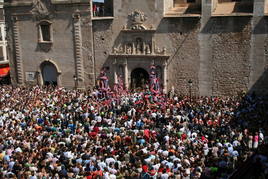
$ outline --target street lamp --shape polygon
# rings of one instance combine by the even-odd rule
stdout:
[[[73,77],[75,84],[75,89],[77,89],[77,81],[78,79],[76,75],[73,75]]]
[[[188,81],[189,87],[190,100],[191,102],[192,94],[192,84],[193,82],[190,78]]]

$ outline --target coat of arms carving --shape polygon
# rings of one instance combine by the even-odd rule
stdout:
[[[147,28],[142,24],[147,20],[147,16],[142,12],[138,10],[136,10],[130,14],[129,17],[131,21],[132,25],[131,23],[131,29],[134,30],[144,30]]]
[[[34,17],[38,19],[50,18],[52,14],[51,5],[52,7],[50,0],[33,0],[32,6],[32,10],[31,11]]]

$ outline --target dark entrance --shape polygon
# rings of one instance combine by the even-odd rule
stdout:
[[[141,68],[137,68],[133,70],[131,74],[131,88],[133,89],[142,88],[140,89],[144,89],[147,87],[145,86],[149,84],[149,75],[146,70],[145,70]]]
[[[57,81],[58,73],[56,68],[55,65],[50,62],[44,62],[41,67],[42,71],[43,84],[46,85],[50,85],[57,86]]]

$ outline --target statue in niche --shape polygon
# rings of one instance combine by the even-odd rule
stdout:
[[[132,44],[132,54],[136,54],[136,46],[134,41]]]
[[[166,53],[166,48],[165,47],[161,50],[158,46],[155,50],[156,55],[157,54],[161,54],[165,55]]]
[[[143,46],[142,39],[141,38],[137,38],[136,41],[136,54],[142,54],[143,52]]]
[[[132,54],[132,45],[131,44],[127,44],[126,47],[126,54]]]
[[[148,43],[145,48],[146,54],[151,54],[151,52],[150,45]]]
[[[124,50],[121,44],[117,47],[115,47],[114,46],[113,51],[114,54],[123,53],[124,51]]]
[[[155,50],[156,53],[159,54],[161,53],[161,51],[159,47],[158,46]]]
[[[166,48],[164,47],[162,52],[165,56],[166,52]]]

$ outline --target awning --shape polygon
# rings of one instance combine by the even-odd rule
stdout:
[[[0,67],[0,77],[2,78],[8,75],[10,70],[10,67]]]

